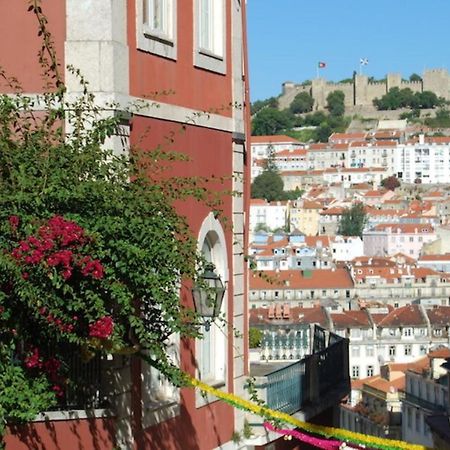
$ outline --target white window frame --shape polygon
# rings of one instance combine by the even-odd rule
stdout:
[[[194,38],[195,45],[194,56],[194,66],[222,74],[226,74],[226,35],[227,17],[226,0],[195,0],[195,15]],[[203,14],[204,6],[209,8],[210,14],[208,18]],[[207,28],[206,33],[203,33],[203,24],[207,21]]]
[[[175,386],[155,368],[146,363],[143,359],[142,362],[141,379],[142,401],[143,405],[142,410],[142,420],[144,428],[151,426],[179,415],[180,411],[180,390]],[[167,347],[167,354],[172,363],[178,366],[180,365],[180,345],[179,334],[174,334],[169,337]]]
[[[200,331],[204,334],[204,339],[196,339],[196,376],[203,381],[212,386],[228,390],[227,381],[227,362],[228,360],[226,324],[217,320],[212,323],[208,332],[203,327]],[[201,227],[198,239],[198,250],[203,251],[205,242],[209,243],[211,254],[206,256],[215,266],[216,271],[221,278],[225,285],[228,280],[228,262],[225,235],[222,227],[219,221],[215,219],[212,212],[205,219]],[[210,395],[201,395],[198,391],[196,394],[196,408],[201,407],[217,400],[218,399]],[[221,315],[227,319],[227,291],[225,291],[224,300],[222,306]],[[209,358],[209,363],[205,364],[204,358]],[[209,367],[208,373],[204,373],[205,367]]]
[[[136,0],[137,13],[136,15],[137,45],[138,49],[170,59],[177,60],[177,0]],[[149,17],[150,12],[157,4],[161,7],[162,25],[155,24]]]

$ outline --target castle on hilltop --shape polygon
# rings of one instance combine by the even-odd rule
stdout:
[[[422,81],[408,81],[402,79],[401,74],[395,73],[388,74],[385,81],[369,82],[369,76],[354,74],[352,81],[335,83],[327,81],[323,78],[319,78],[312,80],[311,84],[296,84],[292,82],[285,82],[282,86],[282,93],[279,98],[279,106],[281,109],[288,108],[296,95],[302,92],[306,92],[311,95],[314,100],[314,110],[324,110],[326,106],[326,99],[329,93],[339,90],[345,94],[345,104],[346,108],[351,109],[357,107],[373,108],[373,99],[381,97],[394,87],[401,89],[408,88],[415,92],[431,91],[435,93],[438,97],[442,97],[446,100],[450,100],[450,76],[447,69],[433,69],[424,71]]]

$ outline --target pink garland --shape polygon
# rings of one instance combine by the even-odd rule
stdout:
[[[296,438],[301,441],[314,446],[321,449],[330,450],[338,450],[344,448],[361,448],[360,446],[354,447],[349,447],[344,443],[340,441],[336,440],[331,440],[327,439],[319,438],[300,432],[296,430],[286,429],[278,429],[272,426],[269,422],[265,422],[264,426],[266,430],[275,432],[285,436],[291,436]]]

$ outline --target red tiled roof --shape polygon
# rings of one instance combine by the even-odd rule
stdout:
[[[445,253],[447,254],[428,255],[424,255],[420,256],[419,261],[450,261],[450,253]]]
[[[385,231],[389,228],[391,228],[391,233],[403,233],[407,234],[416,233],[427,233],[431,234],[434,233],[434,227],[428,224],[399,224],[401,223],[393,224],[384,223],[382,224],[378,224],[373,228],[377,231]]]
[[[286,135],[268,135],[264,136],[251,136],[250,140],[251,144],[255,144],[262,143],[260,144],[271,143],[294,143],[299,144],[301,143],[297,140],[293,138]]]
[[[335,312],[331,311],[330,315],[336,329],[348,328],[348,327],[371,328],[371,324],[367,315],[366,311],[362,310],[347,310],[349,311]]]
[[[321,269],[314,269],[316,270],[306,271],[293,270],[276,272],[274,271],[264,271],[264,278],[254,274],[250,277],[250,289],[261,289],[274,290],[282,288],[285,289],[321,289],[319,288],[328,289],[332,288],[341,289],[348,289],[353,288],[353,282],[347,269],[334,269],[329,270]]]
[[[291,157],[306,156],[307,152],[305,149],[298,149],[290,150],[292,149],[287,149],[277,152],[274,156],[275,159],[282,157]]]
[[[416,326],[421,325],[426,326],[427,322],[421,313],[418,305],[408,305],[403,307],[395,309],[391,312],[383,319],[379,322],[378,326],[387,328],[391,327],[406,326]]]

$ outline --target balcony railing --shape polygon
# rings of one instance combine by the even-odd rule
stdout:
[[[445,411],[445,406],[430,402],[426,400],[409,393],[405,392],[405,400],[415,406],[418,406],[425,409],[429,411]]]
[[[313,353],[292,364],[271,371],[268,365],[269,372],[256,377],[256,388],[260,391],[260,396],[266,403],[269,408],[291,414],[313,407],[317,413],[317,408],[324,410],[329,406],[327,402],[337,402],[349,392],[350,386],[348,359],[348,340],[332,333],[327,332],[321,328],[316,326],[314,332]],[[264,366],[264,362],[258,366],[261,370]]]
[[[102,378],[102,357],[98,354],[86,362],[82,360],[80,352],[73,348],[68,348],[63,351],[68,355],[64,358],[67,365],[66,369],[70,382],[65,384],[63,388],[64,390],[63,395],[58,400],[58,404],[52,409],[61,411],[70,410],[78,410],[102,408],[106,407],[106,396],[103,388],[104,384]]]

